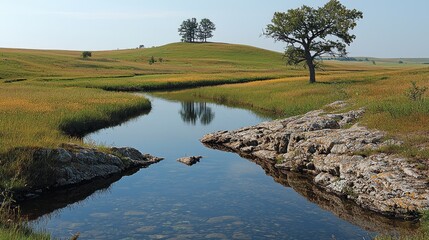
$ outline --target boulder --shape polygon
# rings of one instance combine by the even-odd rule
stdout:
[[[204,158],[201,156],[192,156],[188,157],[184,157],[177,159],[177,161],[187,165],[190,166],[194,165],[195,164],[200,161],[201,158]]]
[[[53,149],[41,148],[34,151],[33,155],[34,161],[44,161],[51,164],[47,171],[50,177],[48,181],[35,182],[31,188],[56,188],[88,182],[96,178],[103,178],[129,170],[133,168],[142,168],[158,162],[163,158],[154,157],[148,154],[143,154],[133,148],[110,148],[103,151],[97,149],[84,147],[73,144],[64,144],[59,148]]]

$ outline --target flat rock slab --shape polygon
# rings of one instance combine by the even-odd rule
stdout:
[[[203,157],[201,156],[192,156],[188,157],[184,157],[177,159],[177,161],[187,165],[190,166],[191,166],[199,162]]]

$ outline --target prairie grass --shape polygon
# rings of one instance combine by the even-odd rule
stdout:
[[[104,127],[122,122],[125,119],[150,111],[150,101],[141,97],[123,93],[114,93],[96,89],[66,87],[38,86],[23,84],[0,84],[0,155],[2,160],[0,164],[0,188],[4,188],[9,185],[14,185],[9,187],[18,188],[32,184],[28,181],[34,181],[33,177],[26,177],[22,175],[23,169],[33,169],[37,172],[37,168],[33,167],[34,162],[28,161],[32,157],[13,149],[33,149],[39,147],[57,147],[62,143],[70,142],[82,144],[81,140],[69,136],[81,136],[86,133]],[[39,166],[39,171],[44,171],[43,166]],[[16,176],[22,176],[13,181]]]
[[[11,196],[5,192],[0,192],[0,210],[0,239],[5,240],[13,239],[26,240],[47,240],[51,239],[50,235],[45,233],[37,233],[32,230],[28,225],[26,219],[22,218],[18,208],[14,207],[13,200]]]

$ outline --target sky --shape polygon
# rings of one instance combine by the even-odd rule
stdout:
[[[177,30],[182,21],[194,17],[198,19],[208,18],[214,22],[217,28],[211,41],[244,44],[277,51],[284,51],[285,43],[275,42],[271,39],[261,36],[264,28],[269,24],[275,11],[282,12],[305,5],[316,7],[324,5],[328,0],[187,0],[0,0],[0,47],[8,48],[55,49],[80,50],[106,50],[134,48],[142,44],[148,47],[157,46],[180,41]],[[429,49],[427,43],[429,36],[429,0],[339,0],[349,8],[354,8],[363,12],[364,17],[353,31],[357,38],[348,49],[349,56],[388,57],[429,57]]]

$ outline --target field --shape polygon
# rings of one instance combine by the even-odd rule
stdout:
[[[93,52],[93,58],[83,59],[80,52],[70,51],[23,50],[17,49],[0,49],[0,152],[3,156],[0,181],[1,187],[17,187],[24,186],[33,179],[25,179],[23,171],[32,167],[25,157],[11,156],[12,149],[27,147],[54,147],[65,142],[83,143],[77,137],[94,130],[115,124],[150,110],[150,103],[143,98],[117,91],[153,91],[186,89],[178,92],[158,92],[162,97],[189,100],[202,99],[251,109],[265,115],[282,117],[305,113],[337,100],[348,100],[354,108],[366,107],[368,111],[362,124],[387,131],[394,136],[407,142],[407,149],[395,149],[419,159],[428,158],[427,150],[429,126],[429,104],[427,100],[415,102],[408,100],[404,93],[412,81],[416,81],[418,86],[428,86],[429,66],[422,64],[423,60],[409,59],[400,64],[396,60],[378,59],[375,66],[371,61],[348,62],[324,61],[324,71],[318,71],[318,84],[307,84],[307,71],[301,67],[288,67],[284,65],[281,54],[248,46],[217,43],[199,44],[177,43],[155,48]],[[158,61],[153,64],[147,62],[152,56]]]
[[[288,67],[284,65],[281,54],[248,46],[217,43],[197,44],[176,43],[154,48],[93,52],[93,57],[84,60],[78,51],[63,51],[0,49],[0,188],[21,189],[37,180],[28,171],[37,171],[37,166],[25,152],[29,149],[40,147],[55,147],[67,142],[83,144],[79,137],[91,131],[122,122],[150,110],[150,101],[123,91],[157,91],[156,94],[166,98],[191,101],[203,100],[251,109],[263,115],[283,117],[305,113],[337,100],[347,100],[353,108],[365,107],[367,111],[361,124],[388,132],[391,136],[405,142],[402,147],[382,150],[405,155],[420,163],[422,168],[427,168],[429,156],[429,93],[425,93],[426,100],[412,101],[404,94],[414,81],[419,86],[429,86],[429,59],[373,59],[353,62],[323,61],[323,71],[318,71],[318,84],[308,84],[307,70],[302,67]],[[158,62],[148,63],[152,57]]]

